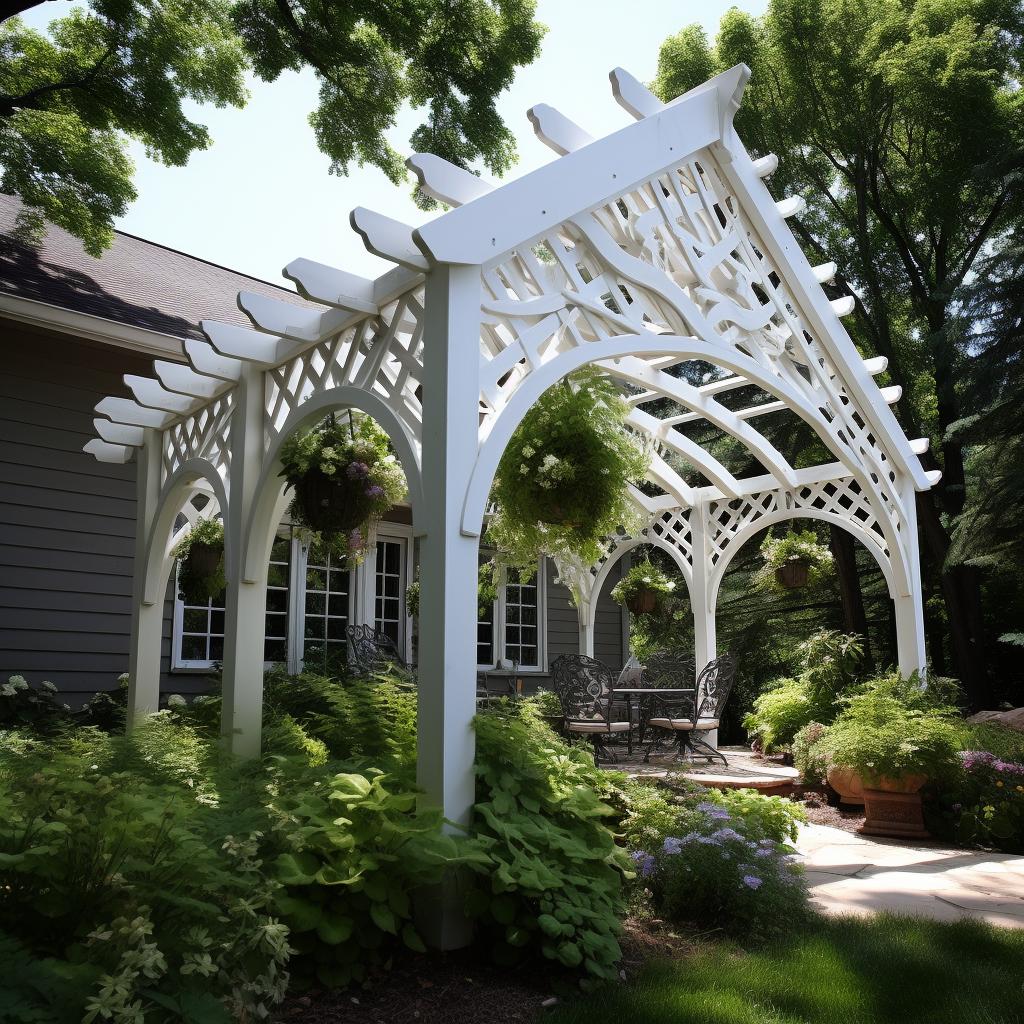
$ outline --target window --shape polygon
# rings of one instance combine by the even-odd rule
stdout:
[[[304,549],[293,526],[281,525],[272,547],[268,572],[265,618],[264,659],[266,663],[283,663],[294,673],[305,667],[329,673],[345,660],[347,653],[347,627],[350,622],[370,622],[387,633],[403,651],[406,634],[405,590],[409,582],[407,553],[411,542],[411,530],[396,523],[382,523],[376,554],[353,572],[339,566],[327,548],[315,543]],[[224,658],[224,596],[200,606],[184,605],[179,599],[174,601],[172,669],[205,671]]]
[[[506,570],[504,585],[499,588],[499,596],[493,607],[477,623],[477,648],[478,668],[494,666],[499,659],[518,662],[522,669],[542,668],[542,615],[543,599],[542,590],[543,564],[528,582],[523,582],[517,569]],[[481,554],[481,564],[488,559]]]

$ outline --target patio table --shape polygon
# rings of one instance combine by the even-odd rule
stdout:
[[[650,716],[649,711],[649,698],[655,696],[667,701],[689,699],[694,699],[696,694],[696,687],[614,687],[611,693],[611,700],[614,704],[617,697],[624,697],[627,710],[628,720],[632,722],[633,707],[632,702],[634,697],[638,698],[638,710],[639,741],[643,742],[647,727],[647,721]]]

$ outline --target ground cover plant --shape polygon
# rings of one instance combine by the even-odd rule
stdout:
[[[1020,980],[1024,973],[1024,931],[996,928],[977,921],[949,923],[883,915],[873,919],[822,919],[760,949],[699,939],[684,947],[682,955],[651,959],[629,984],[607,988],[587,999],[563,1004],[543,1018],[553,1024],[651,1024],[895,1024],[1019,1024],[1022,1019]]]

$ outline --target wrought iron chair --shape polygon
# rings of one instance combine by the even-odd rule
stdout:
[[[684,701],[674,702],[655,695],[650,699],[658,709],[647,722],[650,727],[674,733],[679,746],[679,756],[684,758],[688,748],[692,758],[702,758],[709,764],[717,760],[728,766],[726,757],[698,735],[719,728],[721,713],[731,690],[736,668],[736,661],[729,653],[708,663],[701,672],[696,685],[696,701],[690,701],[688,708]]]
[[[407,671],[408,667],[395,642],[383,631],[370,625],[348,625],[346,631],[349,643],[350,665],[360,674],[368,674],[385,668],[389,663]]]
[[[605,744],[610,740],[625,735],[628,753],[632,755],[632,722],[614,720],[613,712],[614,678],[612,671],[600,662],[583,655],[561,655],[552,662],[553,686],[561,702],[565,720],[565,729],[568,734],[586,735],[592,740],[598,755],[615,760],[614,752],[608,750]]]
[[[675,647],[653,651],[645,660],[638,685],[642,688],[667,688],[694,689],[696,674],[696,661],[694,652],[691,648]],[[672,698],[660,695],[660,707],[671,704],[675,717],[692,717],[693,694]],[[650,717],[656,708],[651,698],[643,698],[640,703],[639,739],[642,743],[648,731]],[[660,745],[660,741],[652,741],[645,754],[645,762],[656,745]]]

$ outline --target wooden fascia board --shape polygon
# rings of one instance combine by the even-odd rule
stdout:
[[[9,294],[0,294],[0,317],[59,332],[66,335],[120,347],[156,357],[183,363],[188,363],[184,351],[184,339],[31,299]]]
[[[742,78],[741,65],[717,79],[714,88],[701,87],[659,112],[557,159],[414,230],[414,237],[421,249],[437,262],[481,265],[500,257],[531,239],[545,236],[570,218],[582,216],[633,189],[722,138],[724,111],[730,122],[737,85],[730,80]]]
[[[898,469],[912,479],[917,490],[928,490],[931,485],[919,460],[911,450],[905,434],[864,365],[864,359],[849,336],[824,293],[801,247],[790,230],[763,182],[755,173],[752,162],[735,134],[731,142],[739,151],[723,152],[724,147],[716,147],[721,172],[744,214],[758,233],[778,272],[798,302],[817,341],[839,372],[853,405],[883,444]]]

